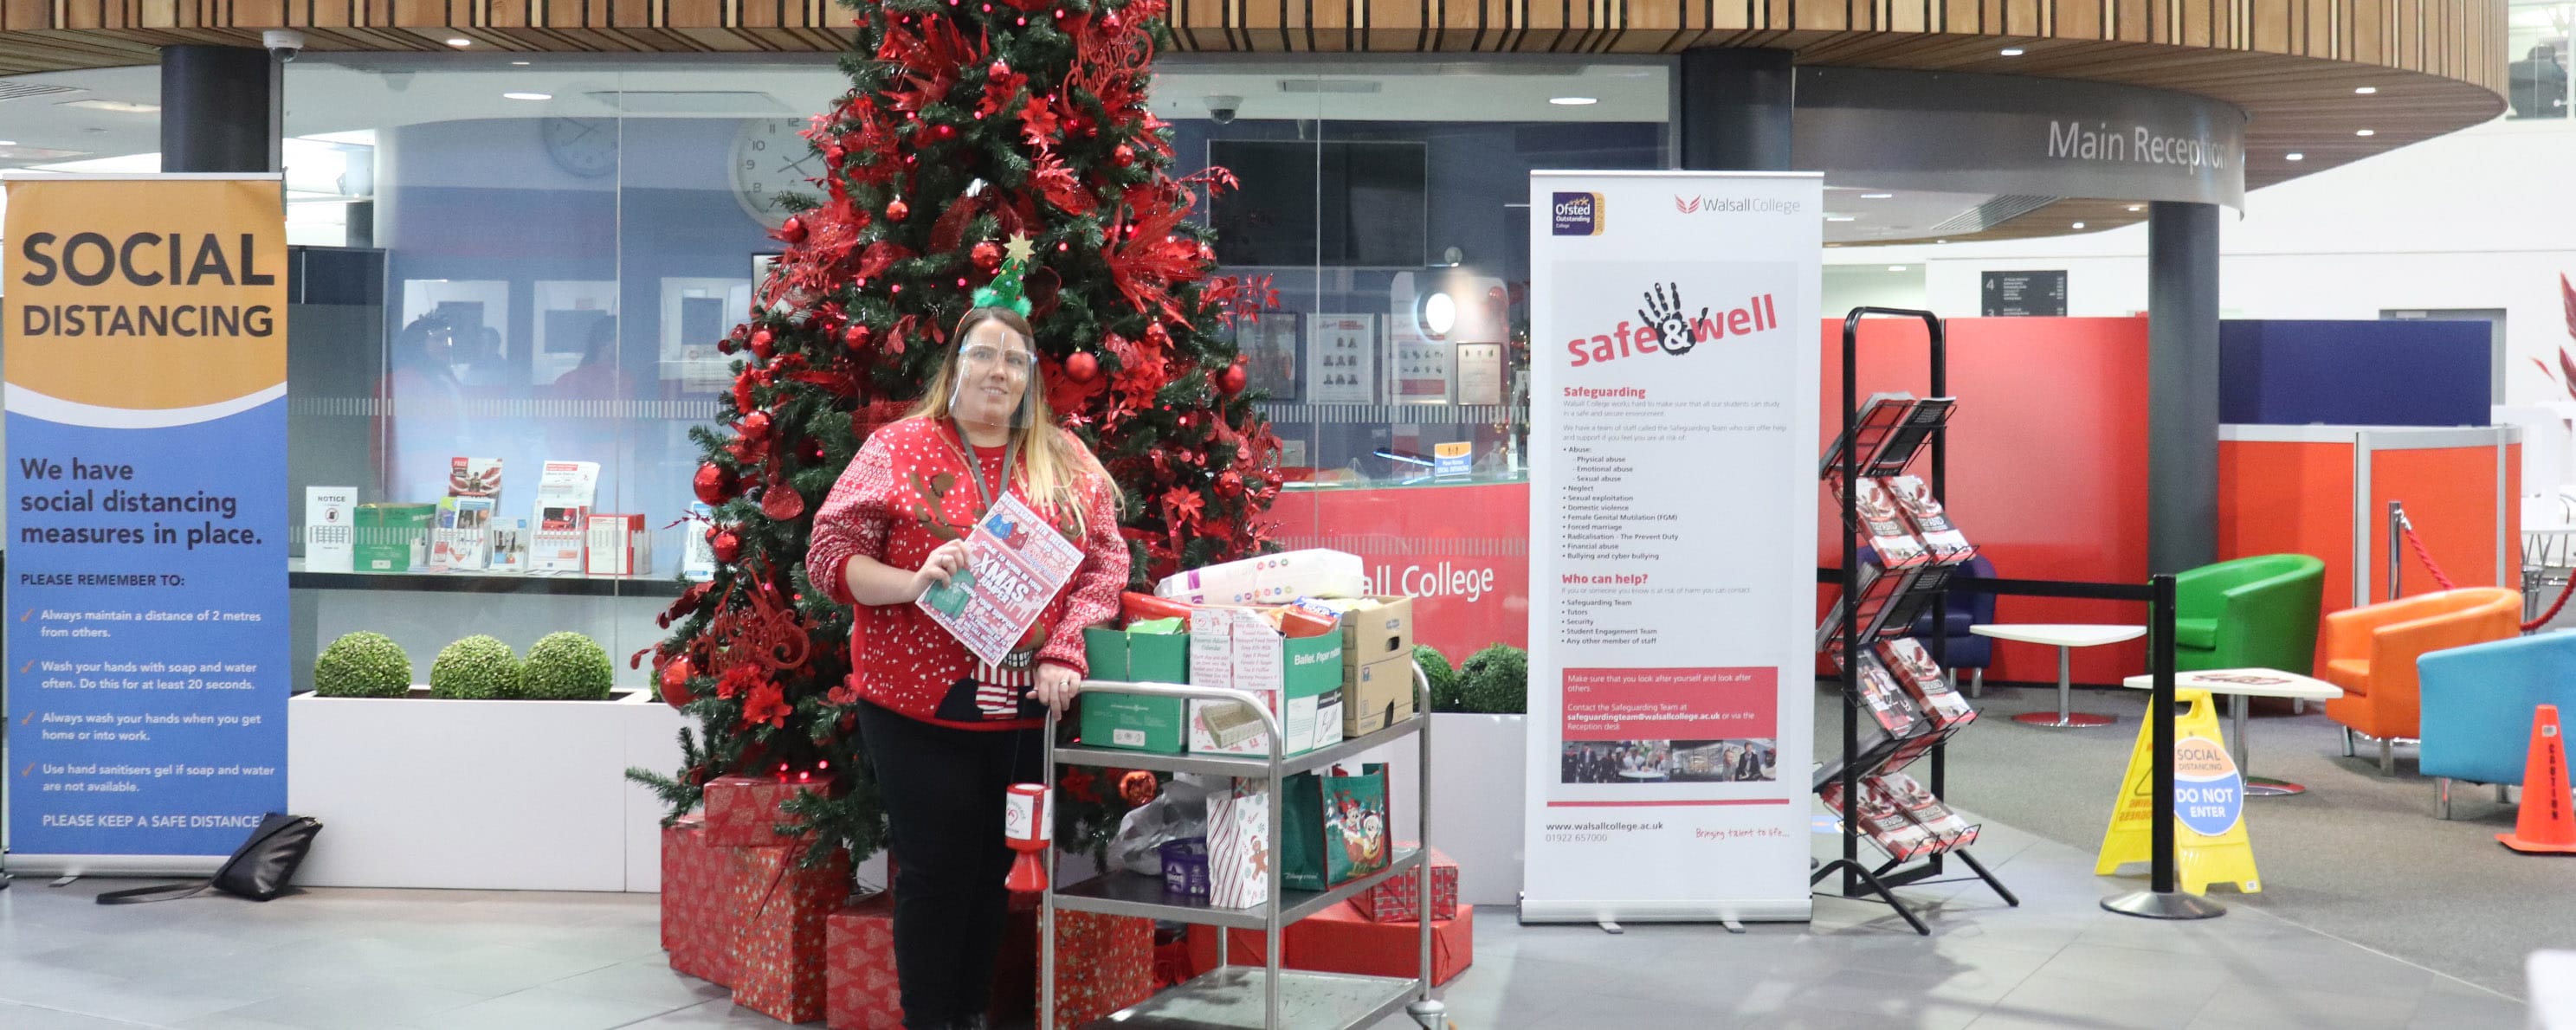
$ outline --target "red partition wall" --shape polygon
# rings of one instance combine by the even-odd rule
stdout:
[[[1293,491],[1282,494],[1271,510],[1285,548],[1330,547],[1362,556],[1373,593],[1415,596],[1416,643],[1434,647],[1454,664],[1491,643],[1527,646],[1528,610],[1529,486],[1525,483]]]
[[[2387,503],[2400,501],[2428,552],[2456,587],[2505,586],[2519,589],[2519,496],[2520,445],[2506,445],[2501,471],[2496,446],[2372,449],[2370,512],[2379,513],[2372,526],[2384,525]],[[2411,552],[2399,556],[2400,597],[2441,589],[2420,559]],[[2388,546],[2384,529],[2373,531],[2369,601],[2386,598]],[[2508,549],[2499,562],[2499,536]],[[2342,608],[2329,597],[2326,611]]]
[[[2221,440],[2217,549],[2221,560],[2268,554],[2308,553],[2324,561],[2323,612],[2349,608],[2353,592],[2354,517],[2353,500],[2355,466],[2352,442]]]
[[[1960,400],[1949,435],[1947,505],[1955,522],[2007,578],[2143,583],[2147,575],[2146,320],[1999,318],[1948,321],[1948,391]],[[1878,390],[1928,391],[1926,329],[1918,320],[1865,320],[1860,342],[1859,396]],[[1998,622],[2144,624],[2143,605],[2006,596],[1999,603]],[[2110,683],[2144,670],[2144,646],[2135,643],[2076,650],[2072,672],[2077,682]],[[1987,678],[2054,683],[2056,649],[1997,641]],[[1824,324],[1823,435],[1829,438],[1840,426],[1841,321]],[[1819,486],[1819,565],[1839,565],[1838,509]]]

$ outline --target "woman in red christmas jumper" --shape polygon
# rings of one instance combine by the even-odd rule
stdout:
[[[814,522],[807,572],[838,601],[855,606],[852,682],[860,696],[857,727],[888,811],[896,872],[893,937],[906,1028],[982,1027],[1006,914],[1004,879],[1013,857],[1002,836],[1006,786],[1040,778],[1039,705],[1066,706],[1087,670],[1080,630],[1112,620],[1129,571],[1128,549],[1117,528],[1117,489],[1082,442],[1053,423],[1036,370],[1031,325],[1010,308],[981,305],[961,318],[952,348],[913,415],[875,431],[840,478]],[[965,536],[996,498],[1016,497],[1083,551],[1081,564],[1012,653],[998,665],[983,664],[914,602],[969,566]]]

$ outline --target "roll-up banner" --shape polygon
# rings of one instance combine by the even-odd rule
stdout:
[[[1801,920],[1808,918],[1813,582],[1817,459],[1822,181],[1815,173],[1535,172],[1532,177],[1531,600],[1526,867],[1520,916],[1526,921]]]
[[[12,866],[32,870],[171,872],[209,870],[286,800],[286,700],[290,690],[286,441],[287,251],[278,176],[149,175],[9,177],[0,280],[0,319],[5,319],[7,696],[6,803]]]

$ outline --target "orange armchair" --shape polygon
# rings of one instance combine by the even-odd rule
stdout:
[[[2354,732],[2378,739],[2382,774],[2393,772],[2392,739],[2420,737],[2417,658],[2428,652],[2509,638],[2519,634],[2523,599],[2517,591],[2499,588],[2464,588],[2415,596],[2329,614],[2323,624],[2324,679],[2345,690],[2345,697],[2326,702],[2326,715],[2345,728],[2345,753],[2352,756]]]

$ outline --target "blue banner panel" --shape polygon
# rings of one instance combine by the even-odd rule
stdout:
[[[2221,422],[2228,424],[2433,426],[2488,425],[2491,421],[2493,361],[2491,327],[2485,322],[2410,320],[2368,321],[2275,320],[2231,320],[2220,323]]]
[[[289,692],[285,402],[282,398],[218,421],[150,430],[68,426],[14,413],[7,416],[9,521],[10,837],[15,853],[85,855],[219,855],[231,852],[266,812],[284,810],[287,699]]]

